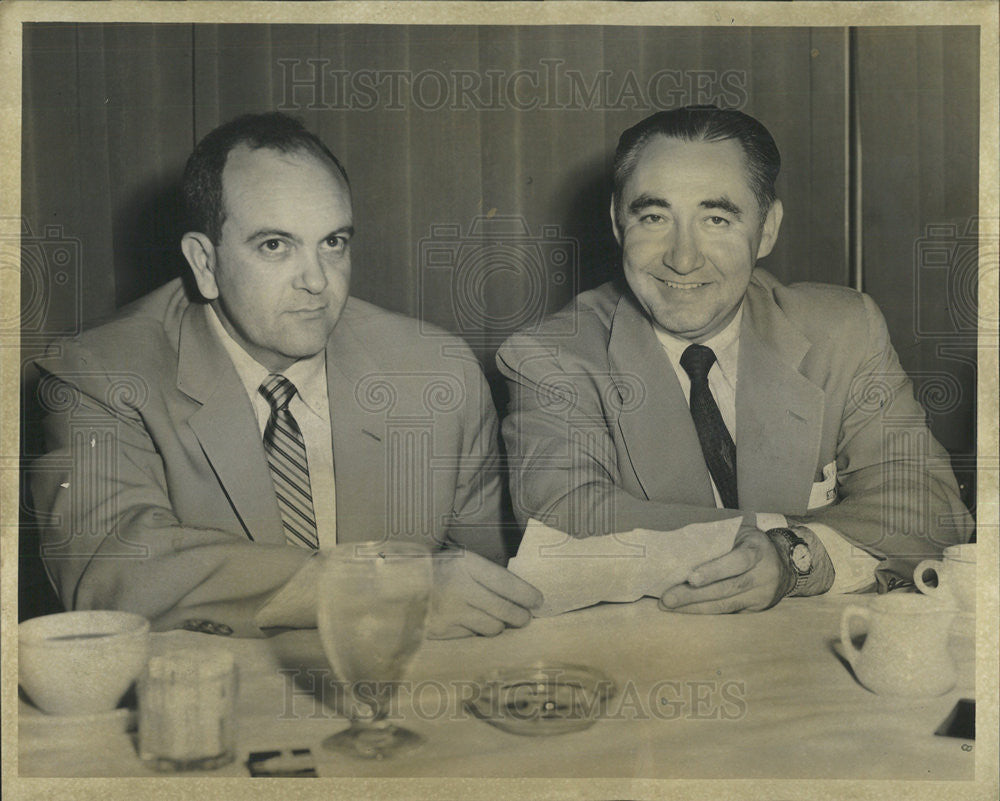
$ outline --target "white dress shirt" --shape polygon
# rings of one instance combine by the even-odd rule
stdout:
[[[721,331],[701,344],[712,349],[717,357],[708,374],[709,388],[718,406],[725,425],[736,443],[736,392],[738,377],[739,333],[743,312],[742,303],[733,320]],[[820,541],[830,558],[835,571],[835,578],[829,592],[838,593],[852,592],[869,587],[874,582],[874,571],[878,563],[874,557],[856,548],[833,529],[823,524],[812,522],[807,526]],[[672,366],[686,398],[690,401],[690,378],[680,363],[681,356],[691,342],[668,332],[654,322],[654,331]],[[776,527],[787,527],[787,519],[779,513],[757,513],[757,527],[763,530]],[[717,508],[723,507],[720,495],[713,479],[712,486]]]
[[[332,547],[336,544],[336,500],[331,427],[326,370],[325,350],[313,356],[297,361],[281,373],[295,385],[297,392],[288,406],[301,431],[305,444],[319,545],[320,549]],[[262,438],[271,412],[271,404],[259,393],[259,387],[271,372],[246,352],[223,327],[213,308],[209,318],[212,327],[229,356],[243,384],[254,410]]]

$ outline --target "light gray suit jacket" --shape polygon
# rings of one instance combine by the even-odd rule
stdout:
[[[938,554],[944,546],[969,539],[972,520],[960,500],[948,457],[927,428],[924,414],[890,344],[884,320],[871,299],[853,290],[820,284],[782,285],[762,269],[755,269],[746,296],[740,338],[736,408],[737,475],[741,510],[748,512],[779,512],[798,522],[822,521],[877,557],[891,557],[902,576],[921,558]],[[710,478],[683,391],[643,310],[628,289],[611,282],[584,294],[533,332],[515,335],[498,351],[497,364],[507,378],[512,399],[502,430],[508,447],[513,499],[520,520],[533,517],[580,537],[641,527],[667,530],[691,523],[731,517],[733,512],[716,509]],[[820,508],[809,508],[826,465],[836,464],[836,498]]]
[[[212,629],[259,636],[253,615],[307,559],[310,551],[285,544],[276,500],[254,410],[227,354],[208,325],[209,307],[189,301],[178,279],[123,310],[114,320],[54,346],[49,357],[38,361],[48,452],[31,469],[34,504],[47,516],[40,541],[45,567],[66,608],[115,608],[143,613],[161,630],[193,620],[210,620]],[[351,297],[326,349],[335,473],[338,542],[410,537],[431,542],[455,541],[495,561],[503,561],[496,412],[476,358],[459,339]]]

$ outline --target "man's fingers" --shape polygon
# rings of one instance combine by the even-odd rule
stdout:
[[[500,634],[505,628],[504,622],[478,609],[468,606],[455,616],[454,622],[476,634],[493,637]]]
[[[660,608],[671,611],[687,611],[684,607],[696,604],[727,599],[743,594],[752,589],[755,585],[752,574],[745,573],[700,587],[692,587],[686,584],[677,585],[669,589],[660,597]]]
[[[460,558],[469,560],[466,566],[469,576],[489,591],[523,608],[532,609],[539,607],[543,601],[542,593],[530,584],[503,567],[476,554],[465,552]]]
[[[697,614],[722,614],[745,610],[760,611],[773,605],[781,577],[776,550],[764,532],[742,529],[736,545],[728,554],[706,563],[694,570],[686,582],[667,589],[660,598],[660,609]]]
[[[746,573],[759,561],[759,553],[756,548],[746,545],[737,545],[729,553],[698,566],[688,577],[687,583],[694,587],[701,587]]]
[[[530,611],[492,592],[482,585],[476,584],[470,591],[465,599],[469,605],[513,627],[522,627],[528,624],[531,618]]]
[[[430,626],[427,631],[427,639],[453,639],[474,636],[475,632],[463,626],[454,623],[438,627]]]
[[[543,601],[540,591],[500,566],[468,551],[444,555],[436,568],[433,614],[435,621],[429,629],[430,635],[436,638],[462,636],[455,627],[483,636],[494,636],[502,632],[507,626],[520,627],[528,624],[531,617],[530,609]]]
[[[757,603],[759,599],[750,594],[743,594],[737,596],[691,604],[685,606],[667,610],[683,614],[728,614],[743,611]]]

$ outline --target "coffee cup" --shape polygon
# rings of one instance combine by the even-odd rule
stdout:
[[[841,620],[841,641],[845,655],[860,683],[877,694],[893,696],[937,696],[948,692],[956,684],[956,669],[948,649],[949,627],[954,611],[931,598],[914,593],[897,593],[876,596],[868,607],[850,605],[844,610]],[[866,625],[867,635],[862,647],[856,649],[851,638],[851,622],[860,618]]]
[[[942,560],[925,560],[919,563],[914,572],[914,581],[919,590],[924,594],[945,603],[953,603],[960,611],[974,613],[976,606],[976,557],[975,543],[945,547]],[[936,586],[929,585],[924,581],[927,573],[934,573],[936,577]]]
[[[46,713],[57,715],[89,715],[113,710],[142,671],[149,654],[149,623],[144,617],[126,612],[94,610],[68,612],[29,619],[19,624],[18,647],[19,681],[32,703]]]

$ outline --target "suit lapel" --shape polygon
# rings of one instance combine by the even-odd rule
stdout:
[[[621,408],[618,425],[634,473],[648,499],[704,506],[715,506],[710,479],[687,403],[674,371],[649,322],[627,290],[619,300],[613,317],[609,345],[609,357],[612,375],[621,396]]]
[[[793,327],[762,286],[753,280],[749,286],[741,329],[736,400],[737,464],[740,504],[743,509],[804,514],[818,460],[822,431],[823,391],[800,373],[798,368],[812,344]]]
[[[387,533],[386,461],[384,416],[372,408],[366,409],[357,391],[364,386],[363,379],[378,374],[379,368],[369,357],[365,348],[350,326],[350,308],[346,308],[327,346],[327,374],[333,446],[336,495],[337,543],[381,540]]]
[[[209,326],[206,315],[212,312],[207,305],[193,304],[186,311],[181,325],[179,345],[178,388],[203,405],[189,419],[189,423],[249,538],[259,542],[277,544],[285,542],[280,516],[261,440],[256,434],[258,430],[255,414],[242,384],[228,355]]]

